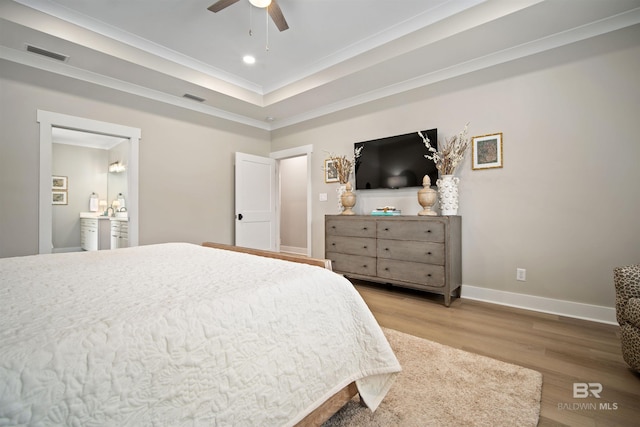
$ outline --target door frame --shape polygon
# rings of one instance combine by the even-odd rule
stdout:
[[[276,210],[277,214],[276,231],[276,235],[278,238],[277,244],[278,252],[280,247],[280,222],[281,218],[280,193],[280,184],[279,161],[289,158],[298,157],[306,155],[307,159],[307,236],[307,256],[312,257],[312,202],[312,165],[311,165],[313,149],[313,144],[291,148],[270,153],[270,157],[276,160],[276,172],[277,176],[276,195]]]
[[[139,213],[138,202],[138,177],[139,143],[141,136],[141,129],[105,122],[73,116],[42,110],[37,110],[37,120],[40,124],[40,165],[39,188],[39,229],[38,233],[39,245],[39,254],[52,253],[52,216],[51,193],[52,157],[53,146],[52,135],[52,128],[57,127],[107,135],[129,139],[129,163],[127,173],[128,184],[127,209],[129,220],[129,246],[138,246],[139,223],[138,218]]]

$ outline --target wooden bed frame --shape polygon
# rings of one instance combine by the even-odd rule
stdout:
[[[300,427],[304,427],[319,426],[331,417],[357,394],[357,388],[355,382],[352,382],[331,397],[315,410],[308,415],[295,426]],[[331,260],[307,257],[298,255],[280,253],[271,251],[247,248],[211,242],[204,242],[202,246],[213,248],[233,251],[272,258],[313,265],[332,270]]]

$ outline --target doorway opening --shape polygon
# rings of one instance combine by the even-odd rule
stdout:
[[[51,182],[52,170],[53,136],[53,128],[59,128],[111,136],[129,140],[128,149],[127,191],[128,195],[127,208],[129,223],[129,246],[137,246],[139,225],[138,218],[138,172],[139,142],[141,135],[141,129],[56,113],[42,110],[37,110],[37,120],[40,124],[40,167],[39,190],[39,253],[51,253],[53,248],[52,234],[52,186]]]
[[[281,159],[278,163],[279,179],[279,199],[278,203],[280,207],[280,228],[279,232],[280,244],[280,251],[300,255],[307,255],[308,246],[306,229],[307,223],[307,184],[306,180],[307,170],[307,155]]]
[[[278,251],[311,256],[312,215],[311,168],[311,154],[313,150],[312,144],[271,153],[270,157],[277,161],[278,187],[277,205],[278,219],[277,235],[279,240]]]
[[[123,203],[120,209],[126,211],[125,199],[128,195],[127,188],[127,178],[128,156],[130,140],[128,139],[86,132],[53,127],[52,175],[61,176],[70,184],[67,191],[69,197],[60,205],[53,205],[52,244],[54,253],[63,252],[76,252],[82,250],[83,235],[80,218],[95,215],[105,216],[107,209],[121,194]],[[104,249],[110,248],[110,222],[103,219],[99,223],[99,248]],[[111,165],[118,165],[117,169]]]

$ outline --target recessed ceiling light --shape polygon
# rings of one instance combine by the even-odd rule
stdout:
[[[249,64],[254,64],[256,61],[255,57],[254,57],[250,55],[245,55],[243,58],[244,63]]]

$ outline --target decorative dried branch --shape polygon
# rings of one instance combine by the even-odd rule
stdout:
[[[470,145],[470,141],[467,135],[468,127],[469,123],[467,123],[462,131],[458,134],[446,140],[440,151],[437,150],[430,145],[430,140],[420,132],[418,132],[428,150],[433,154],[424,156],[433,161],[442,175],[453,175],[457,167],[462,161]]]
[[[345,155],[339,156],[330,153],[328,159],[333,162],[333,164],[336,169],[338,176],[339,182],[342,184],[346,184],[349,180],[351,174],[356,160],[360,155],[363,147],[358,147],[354,152],[354,156],[352,160]]]

